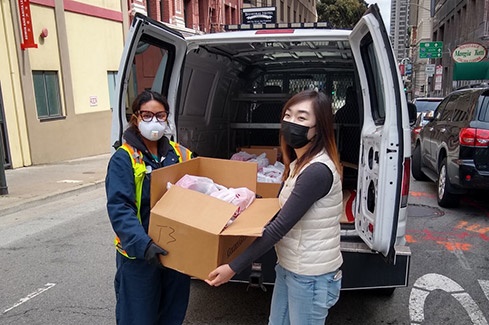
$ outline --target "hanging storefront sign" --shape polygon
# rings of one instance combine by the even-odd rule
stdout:
[[[437,65],[435,69],[434,82],[434,90],[441,90],[442,88],[442,84],[443,66],[441,65]]]
[[[261,24],[272,23],[276,23],[276,7],[254,7],[250,8],[242,8],[242,24],[250,24],[254,23]]]
[[[34,40],[33,30],[31,17],[30,6],[30,0],[18,0],[19,8],[20,28],[21,26],[22,38],[21,49],[24,50],[27,48],[36,48],[38,47]]]
[[[452,56],[453,60],[458,63],[473,62],[479,62],[483,60],[487,54],[487,49],[482,45],[478,43],[466,43],[459,46],[453,51]]]

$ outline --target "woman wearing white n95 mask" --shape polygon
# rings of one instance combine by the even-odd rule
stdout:
[[[164,135],[168,127],[169,105],[165,98],[156,92],[144,91],[134,101],[132,107],[133,112],[127,130],[123,133],[124,143],[114,154],[109,161],[106,179],[107,210],[115,234],[116,260],[117,270],[114,283],[116,298],[116,324],[182,324],[188,303],[191,278],[174,270],[162,267],[160,260],[162,256],[173,253],[155,244],[148,235],[150,208],[150,179],[152,170],[171,165],[192,158],[192,152],[177,143],[170,141]]]

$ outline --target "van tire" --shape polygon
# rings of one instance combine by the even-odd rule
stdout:
[[[444,158],[441,163],[439,168],[438,179],[436,184],[437,186],[437,199],[439,206],[447,208],[454,207],[458,206],[460,199],[458,195],[451,193],[452,188],[449,179],[447,169],[447,160],[448,159]]]
[[[427,176],[422,172],[421,167],[421,151],[419,143],[417,143],[412,155],[412,169],[411,167],[412,174],[415,180],[421,181],[425,181],[428,180]]]

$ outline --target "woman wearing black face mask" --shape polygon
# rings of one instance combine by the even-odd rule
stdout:
[[[340,250],[340,218],[343,208],[342,204],[341,169],[334,137],[333,120],[331,102],[324,94],[311,90],[307,90],[295,95],[286,103],[282,112],[281,146],[285,169],[282,186],[279,196],[281,210],[265,229],[262,237],[256,239],[249,248],[229,264],[221,265],[209,274],[208,284],[218,286],[228,281],[275,245],[278,258],[276,269],[277,275],[272,300],[269,324],[324,324],[329,310],[338,300],[341,284],[341,272],[342,258]]]

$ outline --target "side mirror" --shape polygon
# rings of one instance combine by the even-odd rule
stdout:
[[[416,124],[417,114],[417,108],[415,104],[410,102],[408,102],[408,110],[409,122],[410,126],[414,126],[415,122]]]

